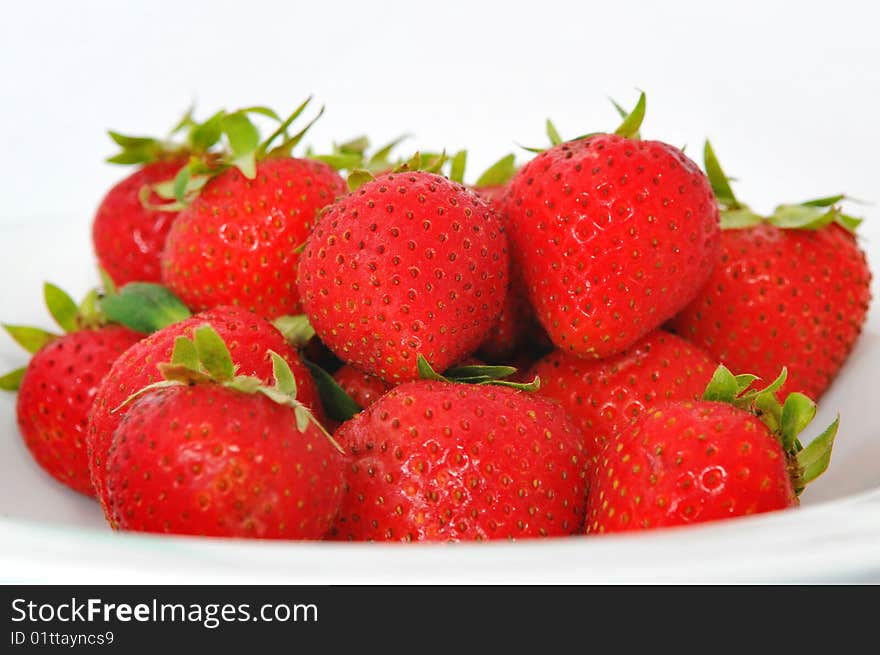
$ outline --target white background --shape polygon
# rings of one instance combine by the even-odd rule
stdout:
[[[631,106],[641,88],[649,95],[643,135],[683,146],[695,157],[709,135],[741,198],[766,211],[776,203],[844,192],[869,201],[880,202],[880,165],[878,12],[870,2],[638,2],[409,2],[125,1],[28,2],[0,0],[0,321],[49,325],[39,294],[39,280],[54,280],[78,296],[95,282],[87,226],[104,191],[126,171],[102,162],[113,151],[105,129],[161,135],[194,100],[201,113],[259,103],[290,111],[309,93],[328,110],[309,138],[320,147],[367,132],[379,143],[405,132],[416,134],[409,146],[471,150],[471,175],[515,147],[514,142],[542,145],[544,120],[551,115],[565,137],[614,127],[618,121],[607,96]],[[135,538],[109,534],[94,503],[61,488],[40,471],[14,434],[13,395],[0,395],[0,579],[69,581],[172,580],[334,582],[371,581],[470,581],[833,580],[879,580],[877,493],[880,417],[866,409],[876,403],[876,372],[880,364],[880,332],[876,310],[840,381],[823,400],[816,426],[825,426],[839,408],[844,418],[832,468],[808,493],[808,510],[744,522],[634,540],[558,543],[490,549],[351,549],[304,545],[262,546]],[[859,231],[876,269],[880,260],[880,212],[868,203],[852,211],[869,218]],[[24,364],[24,354],[0,333],[0,373]],[[828,503],[873,488],[873,505]]]
[[[877,154],[880,150],[880,53],[876,4],[867,1],[805,2],[641,2],[637,0],[594,2],[371,2],[167,1],[134,2],[79,0],[75,2],[4,2],[0,30],[0,84],[0,220],[17,222],[55,218],[88,222],[101,195],[125,170],[102,163],[112,149],[104,129],[161,135],[193,100],[203,112],[261,102],[285,111],[311,93],[328,110],[310,139],[323,146],[367,131],[379,142],[409,131],[413,146],[471,149],[471,174],[521,143],[543,145],[543,119],[552,116],[565,137],[615,126],[617,119],[606,97],[631,105],[639,87],[648,93],[649,108],[643,135],[684,146],[696,157],[706,136],[711,136],[723,165],[740,179],[739,195],[763,210],[782,200],[796,200],[841,191],[870,200],[879,200]]]

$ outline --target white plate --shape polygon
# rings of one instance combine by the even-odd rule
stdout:
[[[32,460],[19,437],[14,417],[15,396],[2,394],[0,406],[0,582],[139,583],[228,582],[337,584],[344,583],[512,583],[784,582],[839,581],[880,582],[880,414],[872,405],[878,398],[875,372],[880,370],[880,320],[873,310],[862,338],[837,382],[823,400],[809,439],[840,412],[843,419],[829,471],[804,493],[800,509],[706,525],[619,537],[550,539],[515,543],[439,545],[396,545],[315,543],[281,543],[114,534],[105,525],[97,504],[49,479]],[[46,220],[0,226],[0,321],[50,326],[40,295],[41,283],[48,279],[79,295],[95,284],[87,220]],[[26,357],[6,335],[0,337],[0,373],[21,365]],[[874,271],[880,261],[880,230],[868,221],[860,231]]]

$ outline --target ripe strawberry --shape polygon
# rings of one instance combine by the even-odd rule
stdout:
[[[99,265],[105,270],[118,286],[133,281],[160,282],[160,257],[169,230],[177,213],[159,207],[159,198],[153,195],[148,207],[142,200],[142,193],[145,188],[173,180],[185,162],[177,157],[146,163],[114,186],[101,201],[93,221],[92,238]]]
[[[366,373],[351,365],[342,365],[332,376],[342,389],[362,408],[368,407],[392,387],[377,376]]]
[[[587,503],[586,533],[617,532],[696,523],[788,508],[798,504],[797,494],[828,467],[838,420],[804,449],[796,436],[815,416],[816,407],[804,394],[790,393],[782,406],[774,393],[785,381],[784,373],[764,391],[746,391],[756,378],[750,375],[733,376],[723,365],[716,372],[701,401],[681,401],[658,404],[642,414],[633,427],[611,438],[589,475],[590,491]]]
[[[672,321],[671,327],[734,369],[749,370],[766,377],[785,364],[792,384],[817,400],[831,384],[856,343],[864,323],[870,301],[871,274],[863,251],[852,232],[859,221],[842,213],[838,206],[842,195],[798,205],[781,205],[768,218],[757,215],[735,198],[708,142],[705,162],[723,210],[720,263],[696,298]]]
[[[585,358],[601,358],[622,351],[667,320],[689,302],[705,282],[717,258],[719,238],[718,212],[707,177],[678,148],[659,142],[633,139],[644,112],[644,98],[615,134],[597,134],[554,146],[527,163],[512,179],[503,203],[510,225],[509,234],[516,265],[520,267],[535,311],[556,347]]]
[[[579,531],[583,521],[585,459],[581,432],[558,406],[538,396],[509,388],[423,380],[399,385],[341,427],[334,436],[349,453],[346,488],[334,531],[337,539],[386,541],[507,539],[570,534]]]
[[[84,494],[92,495],[85,440],[88,414],[98,386],[118,356],[144,336],[125,327],[107,323],[94,304],[96,296],[91,294],[79,309],[70,297],[54,285],[46,284],[43,289],[46,303],[52,315],[66,334],[60,336],[35,328],[4,325],[8,333],[33,356],[27,366],[0,378],[0,389],[18,392],[16,409],[20,433],[36,462],[48,473],[69,487]]]
[[[331,206],[323,216],[307,242],[299,263],[297,282],[305,311],[321,340],[342,360],[391,383],[417,378],[416,358],[421,353],[440,371],[473,352],[487,334],[500,310],[507,282],[508,261],[506,236],[490,208],[477,195],[441,176],[423,170],[382,175]]]
[[[114,412],[130,395],[142,388],[159,380],[157,365],[170,359],[174,342],[178,336],[190,336],[195,328],[209,323],[228,345],[239,374],[255,376],[269,383],[272,375],[272,363],[266,351],[271,350],[281,355],[291,367],[298,384],[298,397],[303,404],[314,411],[319,411],[319,399],[313,382],[297,353],[274,326],[265,319],[240,308],[221,306],[168,326],[151,335],[128,350],[117,360],[98,389],[89,418],[87,441],[90,470],[97,497],[108,512],[108,502],[104,480],[104,468],[113,433],[124,415],[125,410]]]
[[[345,182],[329,165],[317,161],[283,157],[257,162],[255,178],[249,179],[236,168],[228,169],[207,183],[190,206],[181,211],[168,236],[162,260],[163,281],[192,309],[201,310],[224,304],[238,305],[272,318],[300,312],[300,301],[294,281],[298,256],[296,250],[308,237],[321,209],[346,192]]]
[[[590,455],[595,458],[607,441],[632,424],[643,412],[659,403],[676,400],[694,400],[699,399],[718,364],[701,349],[672,334],[657,329],[622,353],[598,361],[584,360],[555,349],[531,368],[530,377],[538,376],[542,382],[538,393],[555,400],[567,411],[587,438]]]
[[[171,363],[161,367],[166,381],[140,392],[115,431],[108,455],[106,486],[112,512],[111,524],[117,529],[215,536],[285,539],[321,539],[329,529],[338,509],[343,483],[343,458],[312,414],[297,399],[297,383],[284,358],[270,352],[276,385],[268,388],[260,378],[235,377],[232,359],[220,336],[209,325],[195,329],[193,342],[181,336],[176,340]]]

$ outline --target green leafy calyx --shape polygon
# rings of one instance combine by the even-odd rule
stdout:
[[[441,374],[437,373],[423,355],[419,354],[417,358],[417,366],[421,379],[453,383],[484,385],[504,386],[528,392],[535,391],[540,388],[540,379],[536,376],[531,382],[525,383],[512,382],[504,379],[515,373],[517,369],[513,367],[505,366],[471,365],[453,367]]]
[[[257,377],[236,375],[236,369],[229,350],[222,338],[211,325],[206,323],[193,331],[192,339],[181,335],[176,339],[170,362],[157,365],[164,380],[144,387],[128,398],[118,407],[111,411],[117,412],[141,396],[152,391],[172,386],[203,384],[217,384],[244,394],[261,394],[278,404],[292,408],[298,431],[302,433],[311,425],[319,429],[339,452],[345,452],[312,413],[310,409],[297,399],[297,381],[286,360],[274,351],[267,351],[273,363],[274,384],[270,387]]]
[[[844,212],[839,204],[848,198],[843,194],[825,197],[793,204],[784,204],[777,206],[771,214],[764,216],[755,212],[737,199],[730,185],[730,178],[725,174],[708,139],[704,147],[704,167],[720,209],[722,229],[743,229],[755,226],[765,222],[782,229],[818,230],[834,223],[853,233],[863,220]]]
[[[794,392],[787,395],[781,404],[776,394],[787,380],[787,372],[784,368],[776,379],[763,388],[752,388],[758,377],[750,374],[735,375],[722,365],[717,368],[703,394],[703,400],[727,403],[758,416],[780,443],[789,461],[795,490],[798,494],[811,482],[826,470],[830,462],[831,453],[839,422],[839,417],[820,435],[804,447],[798,437],[816,416],[816,404],[803,393]]]

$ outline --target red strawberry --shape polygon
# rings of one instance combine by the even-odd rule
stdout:
[[[95,215],[92,228],[92,237],[99,265],[105,270],[116,284],[121,285],[133,281],[159,282],[161,277],[160,258],[169,229],[177,214],[157,207],[160,199],[153,194],[154,205],[150,208],[144,205],[141,194],[144,189],[174,179],[185,161],[174,158],[147,163],[114,186],[102,200]]]
[[[90,302],[78,309],[68,295],[53,285],[46,284],[43,289],[47,305],[59,324],[67,333],[60,337],[36,328],[4,325],[11,336],[34,355],[25,369],[20,369],[0,379],[0,389],[18,391],[17,406],[17,419],[22,438],[36,461],[48,473],[71,488],[87,495],[92,495],[85,439],[88,415],[98,386],[119,355],[144,336],[120,325],[108,325]]]
[[[538,396],[509,388],[422,380],[399,385],[341,427],[335,436],[350,455],[346,489],[334,531],[339,539],[396,541],[505,539],[572,534],[580,529],[585,495],[583,437],[561,408]]]
[[[659,403],[675,400],[695,400],[700,397],[718,364],[701,349],[674,335],[657,329],[622,353],[598,361],[584,360],[555,349],[531,368],[530,377],[538,376],[541,381],[540,394],[556,400],[573,418],[587,438],[591,456],[595,458],[607,440],[628,427],[641,413]]]
[[[745,391],[756,378],[750,375],[734,377],[723,365],[715,374],[702,401],[680,401],[660,404],[643,413],[633,427],[611,438],[589,476],[586,529],[588,533],[614,532],[690,524],[787,508],[798,504],[797,494],[828,467],[837,421],[804,449],[796,436],[814,417],[816,407],[805,395],[792,392],[781,406],[774,393],[784,381],[784,375],[762,392]]]
[[[392,384],[417,378],[416,359],[421,352],[437,370],[442,370],[473,352],[486,336],[501,308],[507,281],[507,240],[492,210],[477,196],[460,185],[430,172],[416,171],[382,175],[331,206],[320,220],[300,258],[297,282],[305,311],[321,340],[341,359]]]
[[[247,179],[238,168],[228,169],[207,183],[196,200],[180,213],[169,234],[162,260],[163,281],[191,308],[201,310],[224,304],[238,305],[269,317],[298,313],[300,300],[294,281],[298,256],[296,250],[307,238],[321,209],[346,192],[345,182],[329,165],[316,161],[284,157],[258,162],[254,179]]]
[[[260,378],[235,377],[232,359],[218,334],[207,326],[195,330],[194,343],[183,337],[177,339],[171,364],[163,366],[163,374],[174,385],[145,390],[134,402],[115,431],[108,457],[106,482],[113,527],[126,530],[217,536],[286,539],[321,539],[330,528],[342,493],[343,458],[317,422],[297,399],[293,373],[281,357],[271,353],[277,384],[269,389]]]
[[[626,348],[670,318],[695,296],[716,263],[719,238],[718,212],[708,180],[695,163],[674,147],[658,141],[643,141],[633,138],[644,111],[644,98],[616,134],[598,134],[551,147],[526,164],[512,179],[504,203],[514,258],[520,268],[536,313],[556,346],[584,358],[605,358]]]
[[[281,355],[291,367],[298,384],[298,397],[303,404],[315,411],[319,411],[319,399],[313,382],[297,353],[272,324],[250,312],[239,308],[224,306],[215,308],[169,326],[151,335],[128,350],[117,360],[98,389],[89,420],[87,441],[91,474],[97,496],[107,510],[106,488],[104,482],[104,465],[113,433],[124,415],[124,411],[113,411],[138,390],[161,379],[156,364],[170,360],[175,339],[180,336],[190,336],[195,328],[209,323],[228,345],[239,374],[256,376],[269,384],[272,374],[272,363],[266,351],[271,350]]]
[[[392,387],[379,377],[364,372],[352,365],[343,365],[332,376],[342,389],[362,408],[368,407]]]
[[[785,364],[792,384],[816,400],[827,390],[855,345],[864,323],[870,301],[871,272],[852,230],[859,221],[842,213],[836,204],[843,199],[842,195],[799,205],[781,205],[770,217],[759,216],[737,201],[707,142],[706,163],[722,205],[722,245],[720,263],[699,295],[670,323],[673,329],[702,347],[733,369],[749,370],[767,378]]]

